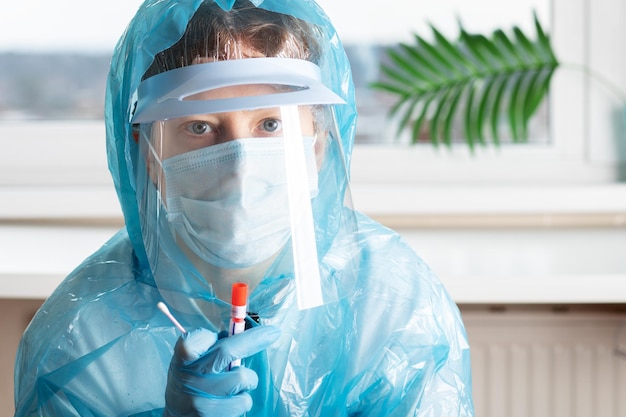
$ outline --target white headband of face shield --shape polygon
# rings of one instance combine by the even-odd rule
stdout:
[[[141,82],[137,91],[138,103],[131,123],[143,123],[197,114],[204,114],[293,105],[345,104],[343,100],[321,82],[321,75],[319,67],[313,63],[305,60],[284,58],[250,58],[244,59],[217,61],[192,65],[160,73]],[[192,96],[206,91],[224,87],[254,84],[265,84],[287,86],[287,90],[271,94],[204,100],[188,99]]]

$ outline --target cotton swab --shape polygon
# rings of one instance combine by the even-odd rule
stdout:
[[[187,332],[185,329],[176,319],[171,313],[166,305],[162,302],[157,302],[157,306],[161,312],[167,316],[170,321],[174,324],[177,329],[181,331],[181,333],[186,334]]]

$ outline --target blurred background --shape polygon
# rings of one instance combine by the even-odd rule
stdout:
[[[336,26],[348,52],[355,79],[359,117],[357,140],[352,159],[352,193],[355,207],[401,233],[444,282],[464,316],[471,345],[476,413],[478,417],[535,416],[626,416],[626,308],[626,78],[626,3],[622,0],[520,0],[512,3],[493,0],[389,0],[318,0]],[[140,3],[136,0],[113,0],[102,2],[32,0],[4,6],[0,19],[0,327],[0,417],[13,416],[13,363],[19,338],[37,308],[67,274],[124,224],[106,164],[102,115],[107,70],[113,47]],[[369,86],[381,78],[380,64],[388,59],[385,51],[401,42],[412,42],[413,35],[431,36],[430,23],[451,39],[457,37],[460,21],[467,30],[488,35],[497,28],[507,31],[515,26],[532,35],[534,30],[533,12],[550,35],[555,54],[564,65],[555,73],[548,97],[532,121],[528,141],[519,144],[504,136],[499,147],[489,143],[470,150],[462,137],[455,137],[450,146],[433,146],[427,141],[412,145],[394,135],[393,120],[387,115],[394,99]]]

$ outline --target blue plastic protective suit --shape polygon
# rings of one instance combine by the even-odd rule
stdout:
[[[440,282],[399,235],[357,212],[356,252],[351,253],[359,262],[357,282],[323,306],[300,311],[293,300],[294,287],[289,275],[266,277],[250,296],[250,304],[260,317],[260,325],[271,325],[281,329],[280,339],[267,349],[245,360],[244,365],[258,374],[258,387],[250,392],[253,404],[248,416],[406,416],[459,417],[473,416],[469,347],[459,311]],[[109,163],[127,226],[71,273],[42,306],[27,330],[20,345],[15,370],[15,396],[16,416],[155,416],[163,413],[169,364],[180,333],[156,307],[163,298],[162,278],[157,280],[145,245],[133,171],[137,151],[130,122],[135,92],[154,55],[176,42],[202,0],[148,0],[142,5],[117,46],[112,61],[106,97],[106,126]],[[321,64],[323,82],[348,103],[335,109],[345,157],[330,154],[331,163],[348,166],[355,131],[356,111],[349,63],[337,35],[322,10],[311,0],[254,0],[255,6],[292,15],[321,27],[324,49]],[[165,289],[170,298],[175,291],[180,299],[212,304],[213,308],[196,311],[182,308],[174,313],[187,328],[207,328],[216,332],[224,329],[229,316],[229,305],[215,298],[209,287],[190,281],[184,270],[168,269],[172,285]],[[328,247],[343,232],[332,228],[317,238],[321,247]],[[215,0],[226,11],[235,1]],[[346,185],[339,184],[340,192],[348,192]]]

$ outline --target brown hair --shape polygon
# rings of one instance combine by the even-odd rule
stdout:
[[[315,26],[294,17],[258,8],[247,0],[237,0],[231,11],[225,11],[212,1],[204,1],[188,23],[185,33],[179,41],[169,48],[157,54],[150,68],[145,72],[145,78],[176,68],[200,62],[259,57],[277,57],[303,59],[318,63],[320,54],[317,40],[321,37]]]

